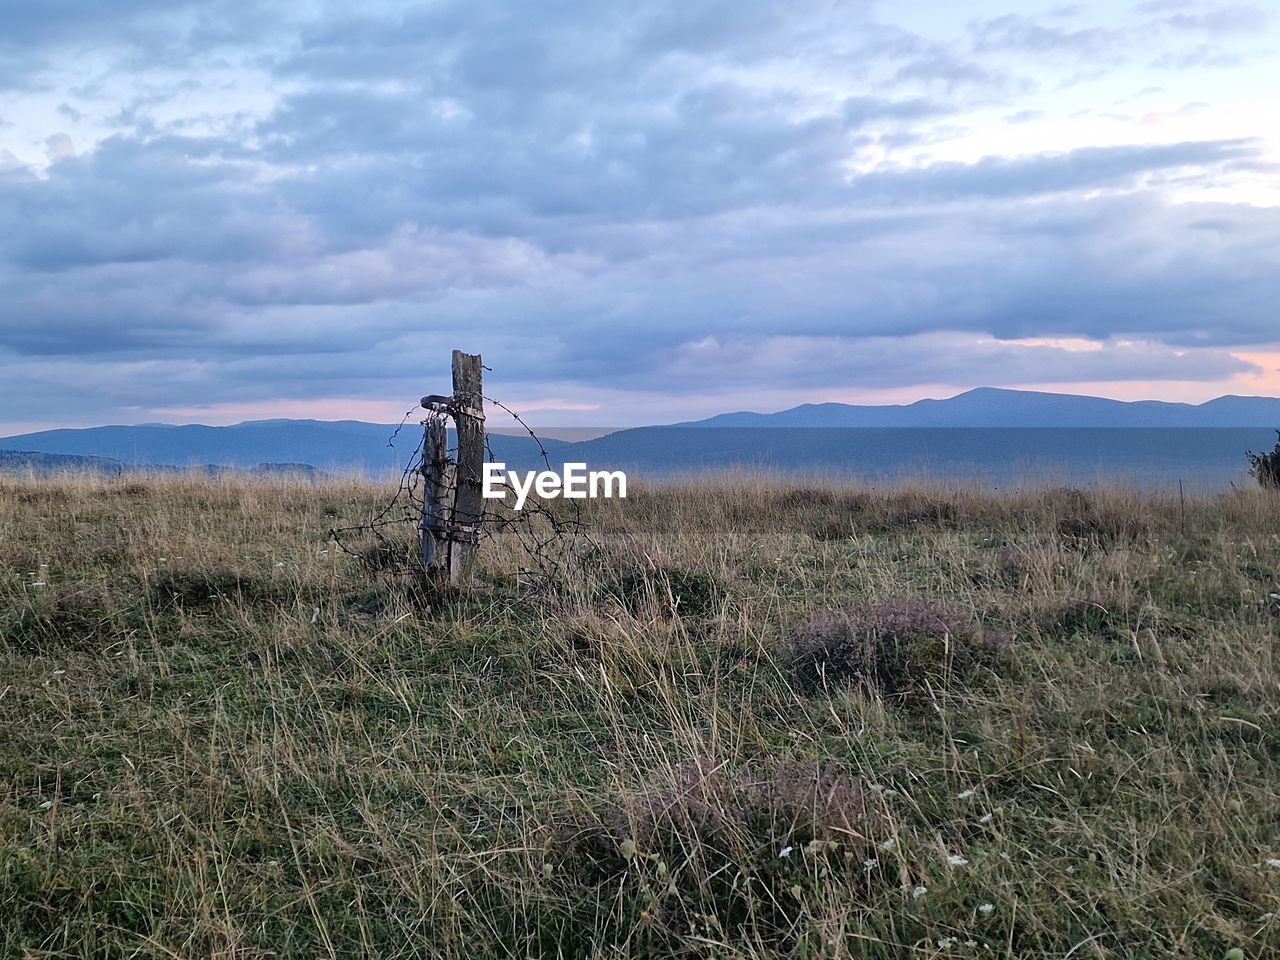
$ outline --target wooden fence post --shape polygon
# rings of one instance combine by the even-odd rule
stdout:
[[[423,505],[419,528],[421,532],[420,555],[422,566],[429,571],[446,566],[448,559],[448,530],[451,520],[454,479],[453,465],[448,456],[447,429],[443,418],[438,416],[428,420],[425,426],[422,474],[424,478]]]
[[[482,378],[482,361],[480,355],[469,355],[454,349],[452,356],[453,400],[452,411],[457,433],[456,493],[454,498],[449,557],[449,580],[453,585],[470,579],[483,513],[483,466],[485,458],[485,419]]]
[[[452,357],[453,397],[430,395],[422,398],[421,406],[435,414],[425,424],[422,471],[424,479],[423,503],[420,524],[420,558],[423,568],[429,571],[447,571],[448,582],[453,585],[464,583],[470,578],[483,515],[483,466],[486,452],[484,427],[485,421],[481,357],[454,350]],[[456,427],[457,447],[456,461],[450,459],[444,414],[451,416]]]

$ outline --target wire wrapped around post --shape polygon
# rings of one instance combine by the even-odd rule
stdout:
[[[498,504],[487,510],[483,496],[483,466],[486,459],[494,460],[485,432],[484,404],[509,414],[530,440],[544,466],[551,470],[551,458],[545,445],[518,414],[496,399],[482,396],[481,357],[454,352],[454,395],[427,395],[408,412],[387,442],[390,447],[417,410],[426,410],[418,443],[404,467],[394,496],[365,522],[331,529],[328,533],[336,549],[361,562],[372,574],[423,577],[440,589],[472,582],[481,541],[502,535],[509,549],[515,549],[521,558],[512,587],[522,596],[546,591],[564,579],[568,567],[578,567],[598,549],[584,528],[579,500],[555,505],[532,500],[519,512]],[[418,535],[412,545],[394,532],[407,526]],[[457,425],[456,446],[450,447],[450,421]],[[460,483],[461,465],[466,463],[466,483]]]

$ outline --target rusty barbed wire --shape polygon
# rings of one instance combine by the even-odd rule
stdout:
[[[545,502],[529,498],[521,510],[484,510],[479,527],[480,541],[489,540],[508,533],[522,555],[515,574],[519,593],[546,593],[565,581],[572,569],[581,563],[597,548],[582,518],[582,505],[576,500],[565,500],[561,511]],[[414,448],[401,471],[395,493],[367,522],[329,529],[329,539],[340,552],[361,562],[371,572],[396,576],[418,576],[426,571],[418,559],[409,560],[409,543],[388,536],[389,528],[420,524],[423,504],[425,437],[429,425],[449,419],[446,413],[438,410],[427,410]],[[483,400],[512,417],[536,445],[538,454],[547,468],[551,470],[551,457],[544,442],[518,413],[496,399],[486,396]],[[397,437],[418,408],[411,408],[388,439],[388,446],[394,447]],[[455,440],[448,450],[448,461],[456,465],[456,431]],[[496,461],[486,432],[485,449],[488,461]],[[360,550],[354,541],[362,535],[373,541]]]

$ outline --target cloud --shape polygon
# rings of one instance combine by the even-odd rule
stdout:
[[[1260,369],[1222,350],[1179,352],[1159,344],[1119,342],[1087,350],[969,338],[952,334],[928,334],[908,337],[816,338],[785,336],[721,339],[710,337],[676,346],[662,369],[669,385],[709,375],[728,385],[744,387],[756,383],[796,387],[820,385],[839,388],[853,381],[868,388],[965,383],[978,368],[985,372],[984,383],[997,386],[1036,382],[1053,385],[1098,382],[1120,379],[1219,380]]]
[[[1247,140],[1088,150],[1056,155],[874,172],[844,182],[834,174],[808,182],[782,167],[751,167],[756,179],[720,184],[704,175],[697,204],[655,176],[640,197],[595,188],[591,207],[571,213],[488,175],[436,195],[335,169],[300,174],[297,181],[255,180],[240,150],[169,138],[150,143],[114,139],[90,155],[62,161],[42,179],[23,173],[0,185],[1,246],[10,309],[0,316],[1,341],[18,355],[161,359],[203,355],[212,370],[229,358],[225,381],[255,370],[240,359],[253,354],[295,357],[300,379],[320,391],[316,357],[355,352],[333,375],[378,380],[378,371],[424,324],[443,331],[482,330],[486,342],[542,340],[542,354],[529,379],[614,383],[638,371],[654,372],[694,328],[713,336],[886,337],[952,330],[1009,337],[1136,335],[1181,344],[1248,343],[1267,338],[1278,282],[1266,266],[1277,254],[1277,212],[1219,205],[1174,206],[1128,191],[1141,176],[1214,166],[1257,155]],[[1112,188],[1090,202],[1048,199],[1082,189]],[[375,203],[369,190],[403,191]],[[333,201],[362,188],[357,205]],[[516,347],[508,355],[518,365],[528,349]]]
[[[1097,27],[1071,29],[1047,24],[1023,15],[1007,14],[976,23],[973,28],[975,49],[980,52],[988,52],[1012,50],[1036,53],[1069,53],[1097,59],[1110,55],[1124,40],[1124,31]]]
[[[951,92],[969,87],[985,90],[1012,92],[1026,92],[1034,88],[1034,82],[1023,76],[1017,76],[1005,71],[986,66],[974,59],[943,48],[934,48],[905,60],[894,73],[894,81],[899,83],[917,81],[938,83]]]
[[[991,156],[973,163],[935,164],[918,169],[877,171],[854,179],[850,187],[856,195],[869,201],[902,202],[942,201],[983,197],[998,198],[1047,194],[1091,188],[1130,185],[1141,176],[1169,170],[1200,168],[1242,160],[1259,159],[1262,155],[1259,142],[1242,139],[1112,147],[1086,147],[1064,153],[1015,158]]]
[[[1164,53],[1152,60],[1152,66],[1161,69],[1182,71],[1197,68],[1228,68],[1238,66],[1245,60],[1239,52],[1225,51],[1219,47],[1208,44],[1200,44],[1193,48]]]
[[[993,16],[946,36],[893,21],[873,3],[648,0],[623,8],[577,0],[522,4],[316,4],[66,3],[41,16],[14,8],[0,14],[12,113],[24,126],[0,144],[0,392],[6,415],[34,417],[74,382],[93,410],[271,401],[417,394],[425,371],[453,346],[481,348],[496,372],[580,406],[589,391],[737,391],[755,377],[806,389],[918,383],[1233,377],[1250,369],[1230,351],[1274,339],[1280,207],[1187,199],[1208,187],[1274,183],[1273,147],[1259,138],[1128,128],[1160,142],[1045,141],[1086,89],[1135,56],[1191,65],[1200,43],[1239,53],[1223,39],[1260,27],[1250,8],[1156,7],[1119,17],[1095,7]],[[1087,356],[1013,340],[1089,337],[1104,345]],[[1087,106],[1093,118],[1120,96],[1155,85],[1125,73],[1121,90]],[[1059,61],[1100,67],[1072,88],[1061,83]],[[1170,121],[1191,122],[1192,113],[1154,104]],[[23,108],[57,127],[34,130]]]
[[[975,52],[989,54],[1017,53],[1080,59],[1092,63],[1119,65],[1131,60],[1135,49],[1150,49],[1152,44],[1177,44],[1187,36],[1201,36],[1218,43],[1232,36],[1247,36],[1265,28],[1272,18],[1259,7],[1243,4],[1198,10],[1189,5],[1156,3],[1136,6],[1137,19],[1081,26],[1058,23],[1090,12],[1081,6],[1040,18],[1014,12],[972,22],[970,28]],[[1196,48],[1201,54],[1178,49],[1164,51],[1156,63],[1189,66],[1206,60],[1211,46],[1205,43]],[[1239,62],[1239,55],[1218,52],[1223,61]]]
[[[118,70],[185,69],[261,46],[261,38],[291,28],[287,6],[246,0],[112,0],[109,4],[92,0],[56,0],[50,3],[33,4],[15,3],[0,5],[0,92],[30,93],[48,90],[57,82],[53,79],[71,64],[95,86]]]
[[[60,160],[75,157],[76,151],[73,140],[68,134],[60,132],[47,137],[45,141],[47,158],[51,163]]]
[[[1219,6],[1206,12],[1189,13],[1185,12],[1175,13],[1164,18],[1163,23],[1177,30],[1207,34],[1211,36],[1219,36],[1257,31],[1266,26],[1270,18],[1263,10],[1253,5],[1239,4]]]

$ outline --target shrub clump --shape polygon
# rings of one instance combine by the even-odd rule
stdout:
[[[794,673],[802,688],[811,690],[856,680],[885,694],[898,695],[958,678],[971,679],[996,665],[1011,642],[1009,636],[984,629],[972,612],[923,601],[890,600],[823,613],[794,627],[791,639],[791,656]]]
[[[1261,487],[1272,489],[1280,489],[1280,431],[1276,431],[1278,439],[1274,449],[1270,452],[1257,453],[1250,451],[1245,454],[1250,465],[1250,473]]]

